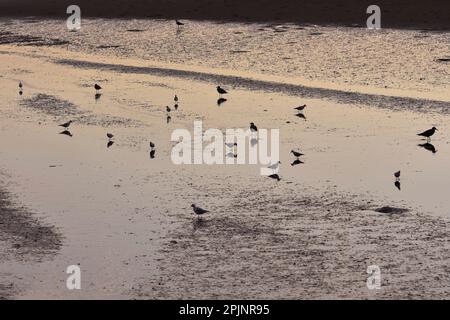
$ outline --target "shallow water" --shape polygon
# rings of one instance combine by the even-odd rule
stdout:
[[[332,95],[323,100],[316,96],[300,98],[293,90],[267,90],[267,85],[252,86],[258,76],[252,77],[246,86],[238,82],[244,77],[237,77],[226,86],[230,93],[226,102],[218,107],[215,86],[228,72],[186,66],[192,73],[180,73],[175,64],[165,73],[151,73],[147,60],[87,55],[91,44],[88,39],[82,53],[46,48],[1,46],[0,169],[10,176],[9,191],[17,195],[17,201],[37,213],[37,217],[56,226],[64,236],[63,245],[57,257],[36,263],[2,260],[0,274],[14,270],[14,287],[17,298],[128,298],[133,297],[168,298],[188,297],[209,298],[264,297],[281,298],[371,297],[447,296],[448,240],[446,236],[450,212],[448,160],[450,156],[450,116],[442,111],[448,102],[437,93],[441,108],[416,111],[405,108],[393,109],[376,107],[367,95],[358,96],[358,103],[349,103]],[[193,121],[203,119],[203,128],[246,128],[253,121],[261,128],[280,129],[281,182],[259,175],[260,165],[174,165],[170,159],[172,130],[179,128],[193,129]],[[379,262],[386,275],[385,288],[378,296],[365,289],[366,265]],[[65,288],[66,266],[79,263],[83,271],[83,291],[73,293]],[[425,143],[416,134],[434,125],[440,129],[432,139],[436,154],[417,145]],[[189,205],[194,202],[212,212],[203,222],[193,219]],[[407,208],[409,212],[398,216],[383,215],[373,210],[384,206]],[[171,112],[172,120],[167,124],[165,106],[172,105],[175,92],[180,98],[180,109]],[[304,163],[292,167],[294,159],[289,153],[292,148],[301,148]],[[76,120],[70,129],[72,137],[59,134],[62,130],[58,125],[70,119]],[[50,34],[55,24],[37,22],[34,29]],[[200,24],[206,34],[215,28],[238,28],[234,25]],[[297,117],[293,107],[304,103],[308,105],[303,118]],[[393,172],[402,170],[401,191],[395,187]],[[104,88],[99,99],[94,98],[93,82],[99,82]],[[156,142],[156,157],[150,159],[148,141]],[[108,148],[107,132],[115,133],[114,144]],[[24,93],[18,96],[17,82],[24,81]],[[109,25],[108,20],[89,21],[93,25]],[[166,22],[156,21],[146,25],[164,27]],[[436,78],[442,69],[431,67]],[[396,97],[405,103],[412,97]],[[239,25],[244,31],[255,26]],[[420,290],[419,278],[427,289]],[[424,105],[434,103],[420,98]],[[199,282],[197,270],[204,276]],[[82,48],[72,44],[70,50]]]

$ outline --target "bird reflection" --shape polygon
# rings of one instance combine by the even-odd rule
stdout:
[[[154,150],[151,150],[149,154],[151,159],[154,159],[155,157],[156,150],[152,149]]]
[[[193,228],[195,232],[196,230],[207,226],[206,220],[205,222],[202,218],[203,217],[198,217],[197,219],[193,219]]]
[[[65,135],[71,137],[73,136],[71,132],[67,130],[65,130],[59,133],[60,134]]]
[[[421,144],[418,145],[418,146],[423,148],[433,153],[433,154],[437,152],[437,151],[434,146],[434,145],[428,142],[427,143]]]
[[[306,118],[304,114],[302,113],[297,113],[296,116],[305,120],[306,122]]]
[[[107,144],[107,148],[110,148],[114,143],[114,141],[110,140],[109,140]]]
[[[298,159],[294,160],[291,164],[291,166],[300,165],[298,164],[303,164],[304,162]]]
[[[99,100],[102,94],[100,93],[96,93],[95,96],[95,101]]]
[[[21,89],[19,92],[19,95],[22,95],[23,93],[23,91]]]
[[[167,119],[166,120],[168,124],[171,120],[171,116],[167,116]]]
[[[258,140],[256,138],[252,138],[250,141],[251,146],[253,147],[257,144]]]
[[[174,105],[174,109],[177,110],[179,106],[177,103],[175,104]]]
[[[227,101],[227,99],[221,97],[221,99],[220,97],[217,101],[217,106],[219,106],[223,104],[223,103]]]
[[[401,190],[401,185],[400,181],[396,180],[398,181],[395,181],[394,186],[395,184],[395,188],[396,186],[398,190]]]

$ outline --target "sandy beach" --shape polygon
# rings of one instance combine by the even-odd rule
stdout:
[[[448,32],[385,29],[373,36],[360,28],[302,26],[287,24],[187,22],[185,30],[176,30],[171,20],[117,20],[112,29],[110,20],[86,19],[86,27],[79,32],[64,31],[64,21],[4,19],[0,21],[0,99],[0,299],[446,299],[450,298],[450,200],[447,195],[450,185],[450,90]],[[192,131],[195,120],[202,120],[204,129],[247,128],[252,121],[260,128],[280,129],[280,182],[259,174],[260,165],[175,165],[171,160],[171,133],[178,128]],[[66,267],[77,264],[82,269],[82,290],[66,289]],[[369,290],[366,284],[368,265],[379,265],[382,277],[381,290]],[[416,134],[433,126],[440,129],[428,145]],[[211,212],[200,220],[192,214],[192,202]],[[227,101],[218,105],[217,84],[228,89]],[[402,169],[401,190],[394,185],[393,172]],[[302,163],[295,163],[291,149],[302,149]],[[73,119],[69,136],[58,125]],[[292,108],[301,104],[308,105],[302,117]],[[223,46],[219,50],[212,35],[220,33]],[[150,156],[149,141],[156,143],[155,156]],[[92,84],[102,85],[101,96],[97,96]],[[178,109],[174,109],[173,95],[179,96]],[[105,135],[109,132],[114,134],[113,145]],[[19,95],[18,82],[23,82],[23,92]],[[172,109],[168,120],[167,105]]]

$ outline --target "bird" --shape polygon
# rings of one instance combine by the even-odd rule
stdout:
[[[222,94],[227,94],[228,92],[224,89],[219,86],[217,86],[217,91],[221,97]]]
[[[177,102],[178,102],[179,99],[178,98],[176,94],[174,97],[174,101]]]
[[[100,85],[96,84],[95,83],[94,87],[96,91],[98,91],[102,89],[102,87]]]
[[[114,136],[113,134],[109,133],[107,133],[107,136],[110,141]]]
[[[192,204],[191,207],[192,207],[195,214],[200,215],[210,212],[207,210],[203,209],[199,207],[194,204]]]
[[[269,169],[275,170],[278,169],[278,168],[281,163],[281,161],[279,161],[267,167]]]
[[[394,173],[394,175],[397,181],[401,180],[400,179],[400,177],[401,171],[398,171]]]
[[[166,106],[166,110],[167,112],[171,112],[171,110],[169,106]]]
[[[66,128],[66,129],[69,128],[69,127],[73,121],[71,120],[67,122],[59,125],[60,126]]]
[[[435,133],[436,130],[437,132],[437,128],[433,126],[432,128],[416,135],[421,136],[428,138],[426,139],[429,140],[431,136]]]
[[[175,20],[177,26],[179,27],[184,25],[184,23],[178,20]]]
[[[303,155],[305,155],[301,153],[293,150],[291,150],[291,153],[297,158],[298,158]]]
[[[19,89],[22,89],[23,88],[23,84],[20,80],[19,85]]]
[[[299,111],[302,111],[306,108],[306,104],[293,108]]]
[[[237,144],[236,142],[233,143],[225,143],[225,144],[228,148],[232,148],[238,145]]]
[[[252,121],[250,124],[250,130],[254,132],[258,131],[257,127],[256,126]]]
[[[152,142],[150,142],[149,145],[151,149],[154,149],[155,148],[155,144]]]
[[[174,109],[177,110],[179,106],[177,102],[175,105],[174,103]]]
[[[282,180],[281,179],[278,174],[272,174],[267,177],[274,179],[278,181]]]

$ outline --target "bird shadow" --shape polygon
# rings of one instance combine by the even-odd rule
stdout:
[[[95,101],[97,101],[101,98],[102,94],[100,93],[96,93],[95,96]]]
[[[74,135],[68,130],[65,130],[61,132],[58,134],[65,135],[71,137]]]
[[[433,153],[434,155],[437,151],[434,145],[429,142],[425,142],[427,143],[419,144],[418,145],[418,146],[424,149]]]
[[[109,140],[107,144],[107,148],[110,148],[114,143],[114,141],[110,140]]]
[[[166,121],[167,124],[170,123],[171,120],[171,116],[167,116]]]
[[[193,231],[195,231],[199,229],[207,227],[207,221],[205,220],[201,217],[195,217],[197,218],[193,219],[192,226],[193,224]]]

